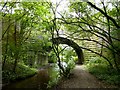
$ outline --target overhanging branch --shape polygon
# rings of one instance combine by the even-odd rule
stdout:
[[[92,2],[87,2],[90,6],[94,8],[100,12],[106,17],[110,19],[117,28],[120,28],[120,26],[116,23],[115,19],[114,19],[102,10],[96,6],[91,3]]]

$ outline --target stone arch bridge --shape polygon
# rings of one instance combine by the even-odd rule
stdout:
[[[78,57],[78,61],[77,64],[83,64],[84,60],[83,52],[79,45],[73,41],[69,39],[62,37],[56,37],[58,38],[53,38],[52,41],[54,44],[66,44],[74,49]]]

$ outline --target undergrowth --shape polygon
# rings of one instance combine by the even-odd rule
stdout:
[[[120,86],[120,72],[116,71],[115,69],[111,69],[107,63],[108,62],[104,62],[106,61],[100,58],[93,58],[88,62],[87,62],[86,66],[89,72],[94,75],[99,79],[103,81],[112,85],[115,85]]]
[[[12,63],[8,63],[10,64],[7,64],[5,68],[2,72],[2,81],[3,83],[7,83],[13,81],[24,79],[28,77],[32,76],[37,73],[37,70],[34,68],[30,68],[30,67],[25,65],[22,63],[18,63],[15,74],[12,70],[12,68],[10,68],[12,65]]]

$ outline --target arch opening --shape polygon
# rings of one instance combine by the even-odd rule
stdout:
[[[53,38],[52,41],[54,44],[66,44],[74,49],[78,57],[78,61],[77,64],[83,64],[84,60],[83,52],[79,45],[73,41],[69,39],[62,37],[56,37],[58,38]]]

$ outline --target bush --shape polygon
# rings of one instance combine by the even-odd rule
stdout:
[[[37,73],[37,70],[33,68],[31,68],[21,63],[20,62],[17,66],[16,71],[17,72],[13,73],[14,72],[6,67],[2,72],[2,77],[3,83],[7,83],[13,81],[21,79],[25,79],[27,77],[32,76]],[[11,66],[10,62],[8,66]]]
[[[98,58],[95,58],[87,63],[86,65],[89,72],[94,75],[99,79],[102,80],[107,83],[116,85],[120,85],[120,72],[118,72],[114,69],[110,69],[107,63],[103,61],[105,61],[105,60],[101,58],[97,57]]]
[[[51,88],[57,84],[60,78],[60,75],[59,68],[55,63],[49,71],[49,73],[50,77],[49,75],[50,79],[48,83],[47,88]]]

